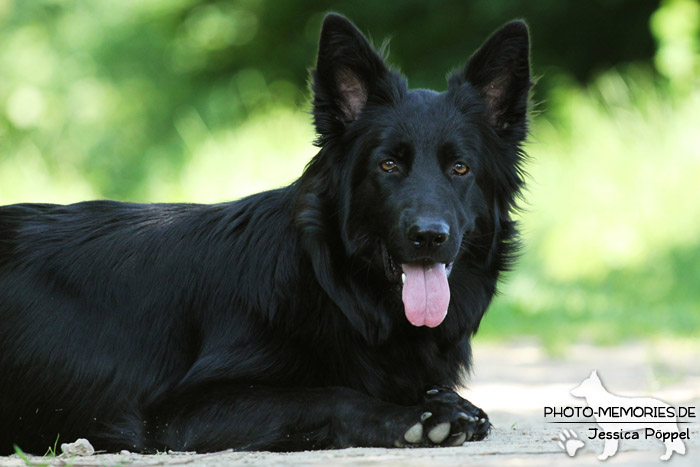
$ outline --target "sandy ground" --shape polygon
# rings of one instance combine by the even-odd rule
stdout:
[[[454,448],[416,449],[399,449],[357,448],[340,450],[295,453],[241,452],[227,451],[213,454],[171,453],[147,456],[129,453],[66,457],[27,457],[33,465],[77,466],[170,465],[204,466],[208,467],[230,465],[263,466],[321,466],[326,465],[365,466],[383,464],[404,466],[439,465],[529,466],[552,465],[577,466],[602,464],[597,458],[603,448],[603,440],[588,440],[589,428],[596,426],[584,420],[571,424],[548,423],[543,414],[544,406],[585,406],[585,402],[570,395],[569,391],[596,369],[608,390],[619,395],[654,397],[676,406],[693,406],[697,416],[679,425],[682,430],[689,428],[690,440],[685,441],[686,455],[674,454],[668,463],[658,460],[664,452],[664,445],[658,440],[621,440],[617,454],[604,462],[609,465],[644,466],[650,465],[700,466],[700,343],[674,344],[667,342],[655,344],[630,344],[618,347],[604,348],[585,345],[573,345],[559,358],[551,358],[537,345],[527,340],[509,345],[475,344],[475,369],[470,386],[474,389],[465,389],[464,395],[488,412],[495,427],[487,440]],[[557,437],[564,428],[574,430],[586,445],[570,458],[557,444]],[[0,458],[0,467],[25,466],[25,460],[13,456]]]

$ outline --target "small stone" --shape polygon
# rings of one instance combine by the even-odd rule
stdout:
[[[89,456],[94,455],[95,451],[93,447],[88,440],[81,438],[72,443],[65,443],[61,444],[61,452],[67,456]]]

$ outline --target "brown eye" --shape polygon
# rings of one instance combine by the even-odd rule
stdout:
[[[393,172],[396,168],[396,163],[394,160],[388,159],[383,161],[380,164],[381,169],[385,171],[386,172]]]
[[[470,169],[467,165],[461,162],[458,162],[454,164],[453,169],[453,173],[457,174],[458,175],[464,175],[468,173]]]

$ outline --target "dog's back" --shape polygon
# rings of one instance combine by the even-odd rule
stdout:
[[[139,448],[140,428],[123,417],[144,418],[135,408],[147,406],[184,377],[199,354],[202,337],[218,325],[216,315],[206,313],[236,298],[236,290],[243,289],[246,303],[240,306],[264,309],[272,293],[271,284],[258,280],[259,268],[273,269],[277,244],[269,240],[282,225],[284,191],[277,190],[236,202],[212,206],[176,204],[144,205],[99,201],[66,206],[29,204],[0,207],[0,373],[0,451],[7,452],[13,442],[34,453],[54,443],[57,432],[66,441],[88,432],[109,438],[120,424],[133,433],[133,448]],[[247,316],[242,314],[234,320],[245,333]],[[264,204],[264,210],[253,208]]]

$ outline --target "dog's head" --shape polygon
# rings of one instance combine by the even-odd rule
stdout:
[[[317,276],[334,276],[325,287],[337,295],[339,285],[356,290],[378,290],[403,306],[405,317],[415,326],[437,327],[445,318],[455,283],[466,281],[475,268],[501,270],[505,260],[496,250],[510,237],[512,228],[508,215],[522,182],[519,164],[523,156],[520,146],[526,135],[528,92],[530,87],[528,30],[524,22],[509,22],[490,37],[470,59],[465,67],[449,75],[447,92],[408,89],[405,78],[390,68],[349,20],[332,13],[323,22],[317,64],[312,72],[313,114],[321,150],[302,176],[297,221],[307,242],[313,243]],[[361,298],[359,308],[375,308],[365,314],[381,315],[385,297]],[[318,241],[327,245],[326,260],[341,263],[321,264]],[[374,316],[370,321],[387,322],[386,318]],[[358,286],[357,281],[367,280],[373,283]]]

